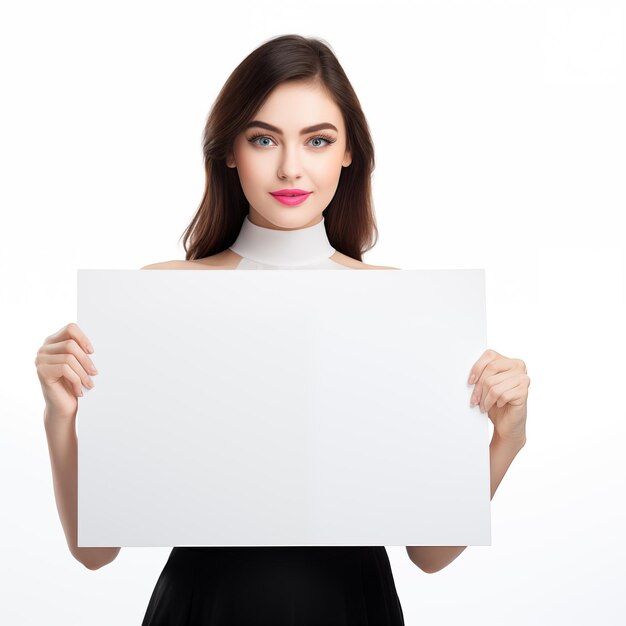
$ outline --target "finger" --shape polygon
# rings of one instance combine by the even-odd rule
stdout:
[[[43,365],[58,364],[62,364],[67,363],[77,375],[80,381],[86,388],[90,389],[94,387],[94,382],[73,354],[61,353],[59,354],[44,354],[38,357],[38,362]]]
[[[522,405],[526,400],[526,396],[524,388],[523,383],[520,384],[504,392],[497,401],[497,406],[501,408],[507,404],[516,405]]]
[[[499,398],[492,405],[496,405],[501,408],[508,404],[515,405],[523,405],[525,394],[522,383],[503,392]],[[486,410],[488,411],[492,408],[491,406]]]
[[[476,401],[474,404],[478,403],[481,397],[484,397],[485,393],[484,389],[486,381],[488,381],[499,374],[504,374],[509,376],[517,372],[516,367],[516,361],[505,357],[499,356],[488,362],[484,367],[479,376],[478,380],[475,384],[475,388],[472,397],[476,397]]]
[[[509,371],[513,371],[526,373],[526,367],[524,362],[520,359],[505,357],[494,352],[497,356],[486,362],[477,380],[480,380],[480,378],[501,372]]]
[[[42,345],[38,351],[37,356],[48,354],[70,354],[74,356],[76,360],[80,363],[83,369],[90,374],[95,375],[98,373],[92,359],[88,357],[84,351],[74,339],[62,340],[56,343],[50,343]],[[35,363],[38,363],[36,358]]]
[[[495,359],[487,365],[478,383],[476,383],[475,390],[472,396],[471,405],[480,404],[480,409],[482,413],[489,410],[486,406],[485,401],[490,389],[504,380],[513,379],[517,381],[521,379],[530,382],[529,378],[526,373],[521,373],[520,362],[523,366],[523,362],[518,359],[509,359],[505,357]]]
[[[496,404],[500,408],[512,400],[520,399],[524,393],[524,375],[513,375],[490,387],[489,391],[482,400],[481,412],[487,412]]]
[[[61,380],[66,380],[66,385],[77,396],[83,396],[83,392],[81,388],[81,379],[68,363],[43,363],[39,365],[38,370],[45,379],[54,382]]]
[[[468,384],[475,384],[479,379],[481,374],[488,363],[492,360],[501,356],[500,354],[493,350],[487,349],[470,369],[470,374],[468,380]]]
[[[68,339],[74,339],[82,348],[86,352],[90,354],[94,352],[93,347],[86,335],[76,323],[70,321],[70,323],[55,333],[51,335],[44,340],[44,344],[55,343]]]
[[[506,370],[495,374],[487,375],[487,371],[485,370],[482,377],[476,384],[472,393],[470,402],[470,406],[474,406],[480,403],[480,410],[483,411],[485,398],[489,391],[493,386],[498,384],[502,381],[516,375],[516,373],[511,370]]]

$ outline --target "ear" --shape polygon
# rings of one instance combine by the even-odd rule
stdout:
[[[227,167],[232,168],[236,168],[236,164],[232,153],[228,153],[227,156],[226,160],[225,160]]]
[[[342,162],[342,166],[346,167],[350,165],[352,161],[351,151],[347,150],[346,150],[343,161]]]

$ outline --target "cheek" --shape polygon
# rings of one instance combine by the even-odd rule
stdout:
[[[309,170],[312,176],[314,176],[321,186],[334,186],[340,177],[342,165],[342,158],[334,155],[326,159],[321,159],[313,161]]]
[[[240,155],[237,161],[237,167],[241,184],[243,188],[252,191],[260,185],[267,178],[267,163],[264,163],[263,160],[254,158],[249,155]]]

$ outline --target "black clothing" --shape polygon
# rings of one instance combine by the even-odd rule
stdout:
[[[359,546],[280,546],[276,547],[174,547],[157,582],[141,626],[225,625],[298,625],[379,625],[400,626],[405,623],[385,547]]]

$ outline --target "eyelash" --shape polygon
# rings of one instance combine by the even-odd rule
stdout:
[[[308,140],[310,141],[314,139],[322,139],[328,142],[326,145],[328,145],[333,143],[337,140],[328,135],[322,133],[311,138]],[[272,138],[265,134],[261,133],[257,133],[247,139],[251,143],[262,137],[266,137],[273,140]],[[320,148],[325,146],[319,146],[315,148]]]

